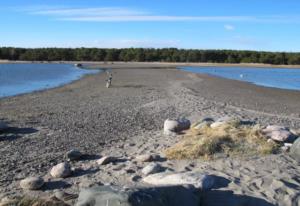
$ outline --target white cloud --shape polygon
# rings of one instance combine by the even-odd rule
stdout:
[[[155,14],[141,10],[129,8],[115,7],[80,8],[55,7],[39,6],[32,6],[27,8],[23,8],[23,12],[26,12],[32,15],[41,15],[48,16],[57,20],[66,21],[98,22],[127,22],[150,21],[187,21],[210,22],[238,22],[261,23],[300,23],[300,16],[233,16],[187,16],[169,15],[165,15]],[[234,28],[232,25],[228,24],[224,25],[225,29],[229,30],[233,30]]]
[[[22,44],[15,42],[8,42],[0,39],[0,45],[5,46],[24,47],[29,48],[52,47],[75,48],[83,47],[90,48],[129,48],[133,47],[138,48],[164,48],[177,47],[181,47],[181,41],[174,39],[109,39],[87,40],[74,39],[72,40],[65,40],[61,41],[57,40],[41,41],[37,40],[27,41],[22,42]]]
[[[227,24],[225,25],[224,26],[225,29],[230,31],[235,30],[235,27],[232,25]]]

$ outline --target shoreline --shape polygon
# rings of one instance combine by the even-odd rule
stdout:
[[[152,67],[156,68],[173,67],[190,66],[219,67],[221,66],[226,67],[252,67],[261,68],[259,67],[266,68],[291,68],[300,69],[300,65],[274,65],[270,64],[252,63],[240,63],[236,64],[228,63],[185,63],[163,62],[120,62],[122,61],[111,62],[83,61],[49,61],[51,62],[45,61],[16,61],[4,60],[0,60],[0,64],[13,64],[24,63],[28,64],[33,63],[47,64],[49,63],[60,64],[58,63],[67,64],[74,64],[79,63],[89,65],[91,66],[94,65],[102,66],[104,68],[115,68],[119,67],[126,68],[135,67],[137,66],[145,68],[152,68]]]
[[[59,85],[47,88],[43,88],[34,90],[31,91],[18,94],[5,96],[0,96],[0,102],[3,99],[15,97],[26,95],[34,93],[43,92],[49,90],[55,89],[56,88],[63,87],[69,84],[76,83],[74,82],[79,81],[87,76],[92,75],[99,73],[101,73],[105,71],[105,69],[101,69],[95,68],[92,70],[97,70],[99,71],[95,73],[85,74],[82,75],[77,79],[66,82]],[[85,67],[79,67],[79,68],[74,66],[75,69],[91,70],[91,68]]]
[[[0,175],[0,200],[2,195],[14,196],[24,193],[19,187],[19,181],[29,176],[36,175],[41,176],[54,184],[57,180],[49,176],[49,168],[63,161],[65,153],[72,149],[76,149],[93,158],[77,162],[72,162],[72,167],[77,168],[75,175],[59,181],[68,187],[49,187],[42,191],[32,191],[25,193],[37,196],[53,194],[57,188],[73,194],[78,194],[82,185],[95,183],[132,186],[146,186],[142,181],[135,181],[135,176],[142,176],[139,168],[143,168],[148,163],[135,163],[131,159],[139,155],[148,154],[158,154],[162,156],[165,149],[178,141],[182,136],[167,137],[162,134],[162,126],[165,119],[170,118],[186,117],[193,122],[206,117],[218,118],[228,116],[254,121],[263,125],[272,124],[277,124],[296,129],[300,129],[300,96],[298,92],[262,87],[239,81],[224,79],[182,71],[171,67],[140,68],[139,64],[132,65],[133,69],[127,69],[128,64],[122,67],[112,68],[114,78],[111,89],[105,88],[105,75],[101,73],[86,76],[72,83],[56,88],[4,99],[0,99],[0,118],[8,123],[11,128],[5,133],[0,133]],[[208,162],[201,160],[169,161],[159,163],[178,172],[190,170],[204,172],[225,178],[231,183],[217,191],[232,191],[236,194],[242,194],[246,197],[255,197],[273,204],[289,205],[288,200],[282,198],[279,189],[292,191],[287,198],[294,201],[300,183],[292,180],[299,174],[300,169],[291,158],[284,154],[242,159],[236,158],[223,158]],[[107,155],[127,159],[124,162],[102,166],[96,165],[97,157]],[[219,203],[230,201],[227,194]],[[297,187],[292,189],[286,182],[293,182]],[[260,183],[258,182],[269,182],[270,184]],[[212,200],[214,195],[210,193]],[[239,197],[232,195],[234,199]],[[209,202],[208,198],[203,202]]]

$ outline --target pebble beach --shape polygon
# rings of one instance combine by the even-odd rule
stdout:
[[[141,64],[129,63],[115,64],[93,63],[84,66],[108,69],[113,73],[112,85],[108,90],[105,86],[106,72],[93,74],[61,87],[12,97],[0,98],[0,120],[8,124],[9,128],[0,134],[0,198],[26,194],[34,196],[50,196],[59,190],[72,194],[79,194],[81,188],[96,185],[114,185],[130,187],[148,186],[142,179],[145,175],[143,171],[150,161],[136,160],[142,155],[153,155],[160,166],[174,172],[200,172],[216,176],[216,187],[203,195],[200,205],[300,205],[300,165],[285,152],[273,155],[229,158],[225,157],[209,161],[203,160],[167,160],[164,155],[164,150],[181,140],[181,135],[169,136],[163,135],[163,124],[166,119],[183,117],[195,122],[205,118],[217,119],[224,117],[232,117],[256,122],[262,125],[281,125],[296,130],[300,129],[300,91],[292,91],[258,86],[248,83],[181,71],[171,64]],[[73,174],[67,178],[55,178],[49,174],[52,167],[65,161],[65,154],[72,149],[79,150],[83,155],[82,160],[70,163]],[[25,191],[20,187],[20,181],[29,176],[41,176],[46,183],[41,190]],[[117,158],[110,164],[99,164],[99,159],[109,156]],[[76,198],[68,203],[75,204]]]

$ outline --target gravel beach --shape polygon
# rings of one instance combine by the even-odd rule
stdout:
[[[95,165],[95,161],[104,155],[111,155],[126,159],[130,159],[141,154],[162,154],[163,150],[178,141],[180,137],[165,137],[162,133],[163,121],[168,118],[186,117],[193,122],[206,117],[217,119],[226,116],[232,116],[247,120],[253,120],[263,125],[276,124],[287,126],[296,129],[300,129],[300,91],[283,90],[257,86],[248,83],[185,72],[177,69],[173,65],[163,64],[136,64],[132,63],[120,64],[91,64],[90,67],[112,68],[113,80],[111,89],[105,88],[106,72],[88,76],[65,86],[18,96],[0,99],[0,119],[8,123],[10,127],[5,133],[0,133],[0,196],[24,194],[18,183],[26,177],[34,175],[42,176],[47,180],[52,181],[48,173],[52,166],[64,161],[64,154],[71,149],[77,149],[86,154],[85,160],[71,164],[76,168],[82,168],[74,177],[68,178],[63,181],[57,181],[40,191],[30,192],[32,194],[52,194],[54,190],[63,188],[69,192],[78,194],[82,184],[89,182],[98,182],[104,184],[129,185],[137,185],[144,184],[137,181],[131,181],[140,175],[139,171],[146,163],[140,163],[126,162],[99,167]],[[252,201],[257,205],[300,205],[300,166],[286,154],[280,154],[263,157],[255,157],[244,159],[222,159],[209,162],[196,160],[192,161],[167,161],[162,163],[164,167],[169,167],[176,171],[191,170],[206,172],[225,178],[230,182],[222,188],[207,194],[203,201],[205,205],[230,205],[235,200],[243,201],[247,200]]]

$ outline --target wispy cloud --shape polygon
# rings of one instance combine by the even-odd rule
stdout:
[[[225,25],[224,26],[225,29],[230,31],[235,30],[235,27],[232,25],[227,24]]]
[[[174,15],[165,15],[155,14],[145,11],[131,8],[113,7],[84,8],[48,8],[45,6],[39,7],[29,7],[23,11],[27,12],[28,14],[35,15],[41,15],[48,16],[57,20],[66,21],[98,22],[123,22],[156,21],[163,21],[167,22],[174,21],[187,21],[210,22],[221,22],[226,23],[234,22],[269,23],[300,23],[300,16],[280,16],[276,15],[272,16],[190,16],[182,15],[184,16]],[[223,27],[228,30],[232,30],[235,28],[231,25],[227,24]]]

